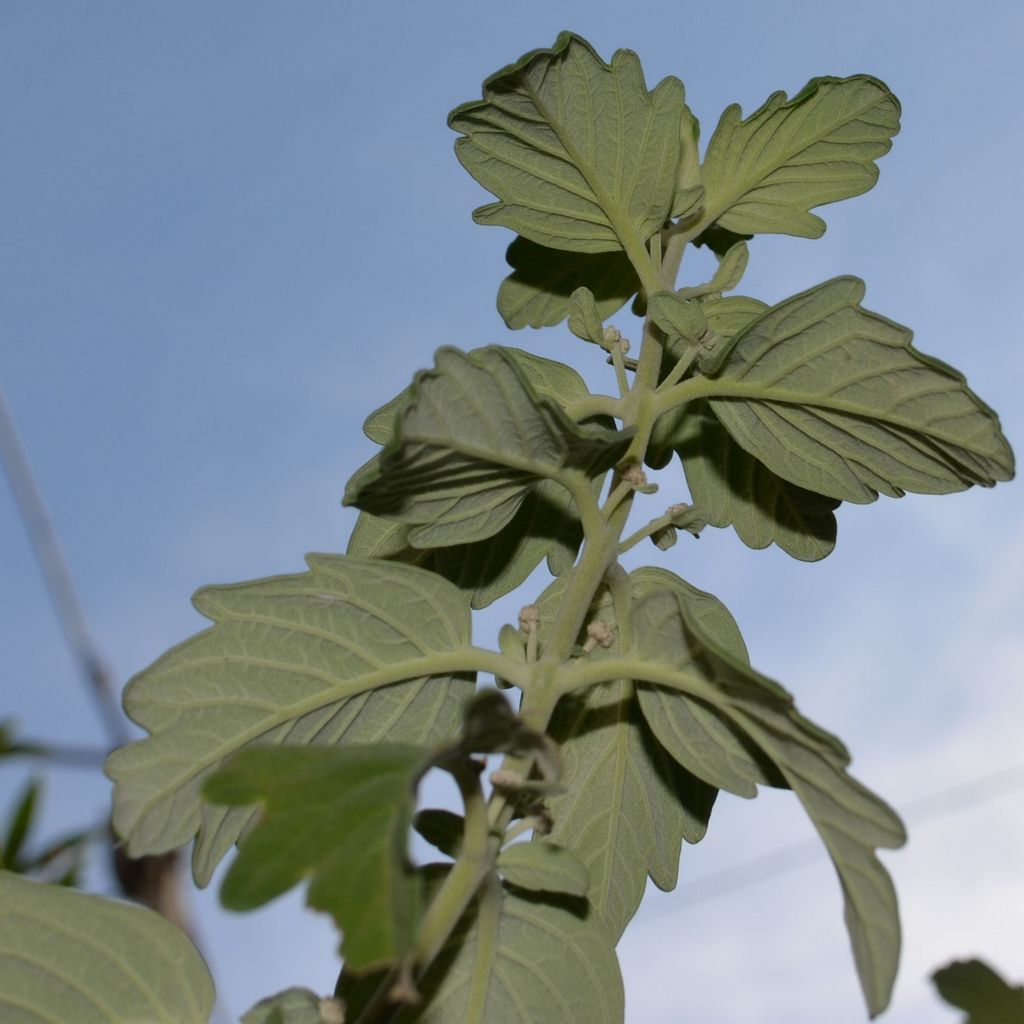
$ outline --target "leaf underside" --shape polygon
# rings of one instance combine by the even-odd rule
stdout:
[[[322,555],[309,557],[310,572],[231,586],[205,588],[195,596],[196,607],[217,624],[174,648],[129,683],[124,700],[127,713],[152,736],[113,752],[105,769],[114,782],[114,826],[132,856],[164,852],[196,838],[192,871],[202,886],[254,816],[251,808],[224,808],[202,803],[200,791],[206,777],[233,753],[250,744],[333,745],[387,740],[431,745],[451,738],[458,732],[463,704],[475,689],[472,675],[452,675],[436,667],[447,652],[462,649],[470,640],[469,613],[462,596],[452,584],[421,569],[395,563]]]
[[[974,484],[988,486],[1013,477],[1013,457],[994,412],[968,389],[960,373],[912,348],[910,330],[860,307],[865,285],[856,278],[842,276],[776,305],[747,328],[736,341],[721,371],[711,381],[710,408],[736,442],[778,476],[811,492],[857,503],[873,502],[879,493],[897,497],[908,491],[933,494],[958,491]]]
[[[208,1020],[214,1003],[214,987],[205,963],[184,933],[149,909],[62,887],[33,882],[0,870],[0,1018],[7,1024],[33,1024],[56,1021],[80,1024],[124,1024],[160,1021],[169,1024],[202,1024]]]
[[[464,168],[500,201],[478,208],[473,215],[477,223],[502,225],[543,246],[589,254],[623,250],[623,236],[641,244],[662,227],[673,203],[684,104],[682,83],[670,77],[648,92],[637,56],[620,49],[606,65],[582,38],[563,32],[551,49],[535,50],[483,82],[483,100],[463,104],[449,115],[449,127],[465,136],[456,142],[456,153]]]
[[[261,1000],[242,1016],[240,1024],[325,1024],[320,1011],[321,998],[309,990],[297,987],[293,987],[268,998]]]
[[[782,92],[775,92],[762,107],[744,120],[737,104],[726,108],[710,141],[702,167],[707,222],[735,234],[780,233],[816,239],[825,231],[825,223],[809,209],[865,193],[874,185],[879,173],[874,161],[889,152],[892,137],[899,131],[900,103],[882,82],[863,74],[844,78],[825,77],[813,80],[791,100]]]

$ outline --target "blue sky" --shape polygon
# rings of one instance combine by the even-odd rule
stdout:
[[[793,93],[814,75],[867,72],[886,80],[903,102],[904,126],[871,194],[821,211],[830,227],[821,241],[757,238],[741,291],[772,302],[843,272],[868,281],[867,306],[915,328],[917,346],[956,365],[1001,416],[1010,442],[1022,446],[1020,258],[1024,13],[1017,3],[798,3],[707,5],[651,2],[626,14],[603,2],[370,4],[218,2],[64,4],[8,0],[0,17],[0,225],[0,379],[72,566],[97,642],[121,681],[203,624],[187,601],[196,586],[300,570],[304,551],[342,551],[354,516],[338,504],[346,479],[371,451],[358,429],[366,413],[402,388],[438,346],[506,342],[583,365],[595,386],[611,387],[607,368],[562,331],[508,335],[493,308],[509,234],[472,225],[470,210],[488,198],[457,164],[444,116],[494,70],[572,27],[608,58],[621,45],[639,52],[650,83],[676,73],[708,139],[722,108],[735,100],[749,113],[777,88]],[[1024,498],[1016,484],[938,499],[912,498],[841,510],[839,548],[826,562],[807,567],[777,552],[751,552],[725,531],[676,547],[662,563],[723,598],[738,618],[757,666],[787,684],[807,713],[848,741],[856,774],[898,806],[1020,762],[1024,713]],[[621,947],[631,1022],[709,1021],[803,1024],[863,1019],[831,867],[821,859],[813,867],[690,907],[685,892],[650,899]],[[952,956],[982,954],[1012,977],[1024,978],[1024,816],[1021,789],[914,827],[909,848],[887,857],[901,893],[907,942],[892,1024],[954,1020],[932,997],[925,975]],[[103,737],[59,634],[12,500],[0,488],[0,717],[14,715],[28,735],[99,743]],[[290,899],[255,918],[226,915],[209,891],[194,898],[200,931],[231,1014],[288,983],[332,987],[334,933]],[[683,852],[683,884],[810,835],[791,793],[768,793],[752,803],[722,799],[705,843]],[[62,771],[51,774],[46,820],[49,829],[93,822],[109,797],[103,778]],[[517,598],[482,619],[476,637],[483,642],[523,601]],[[7,805],[24,769],[0,771],[0,806]],[[683,490],[670,473],[657,500]]]

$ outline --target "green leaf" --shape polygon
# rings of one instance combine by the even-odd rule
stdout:
[[[340,1003],[333,999],[325,1000],[306,989],[294,987],[260,1001],[241,1017],[241,1024],[327,1024],[332,1019],[321,1012],[324,1005],[336,1005],[335,1018],[339,1023],[344,1020]]]
[[[720,257],[720,263],[710,282],[698,286],[679,289],[677,293],[680,298],[685,299],[697,298],[709,295],[719,295],[725,291],[729,291],[737,287],[745,272],[749,258],[749,252],[745,241],[741,239],[732,244]]]
[[[618,680],[560,700],[548,729],[550,736],[559,744],[562,762],[561,791],[547,801],[555,822],[549,838],[582,859],[589,875],[588,901],[595,915],[603,922],[612,941],[616,943],[641,902],[648,875],[663,892],[675,888],[682,842],[696,843],[704,836],[716,791],[679,766],[654,739],[639,710],[631,681]],[[541,637],[549,629],[564,594],[565,581],[555,581],[539,600]],[[592,620],[615,626],[610,595],[603,593],[595,606]],[[634,575],[633,585],[643,591],[661,580],[661,570],[649,569]],[[590,659],[606,658],[619,652],[617,642],[610,648],[593,650]],[[742,647],[738,632],[730,639]]]
[[[774,543],[798,560],[817,561],[831,553],[836,543],[837,525],[834,513],[840,501],[805,490],[779,477],[737,444],[709,410],[705,401],[688,404],[686,423],[689,432],[674,439],[682,461],[693,502],[701,509],[708,524],[717,527],[733,527],[741,540],[751,548],[762,549]]]
[[[415,814],[412,825],[422,838],[446,855],[453,858],[457,856],[464,838],[465,822],[462,816],[451,811],[440,809],[424,809]]]
[[[963,377],[949,366],[912,348],[911,331],[859,306],[865,287],[859,279],[842,276],[776,305],[741,333],[720,373],[706,384],[713,411],[734,439],[747,451],[779,476],[812,492],[858,503],[873,502],[879,493],[900,497],[904,492],[949,493],[976,484],[988,486],[1013,476],[1013,457],[994,412],[967,388]]]
[[[603,319],[593,293],[587,287],[578,287],[570,297],[570,308],[568,323],[570,331],[581,340],[589,341],[602,347],[606,347]]]
[[[703,164],[706,221],[738,234],[781,233],[817,239],[826,230],[824,220],[809,212],[812,208],[862,194],[873,186],[879,173],[874,161],[889,152],[892,137],[899,131],[900,104],[883,83],[864,74],[843,78],[815,78],[790,100],[783,91],[774,93],[762,107],[743,121],[739,105],[727,107],[709,144]]]
[[[406,1006],[391,1019],[393,1024],[534,1024],[551,1021],[560,1024],[623,1024],[624,1004],[620,971],[612,942],[593,916],[582,915],[559,904],[505,891],[492,882],[452,935],[443,951],[418,986],[424,998],[418,1006]],[[364,980],[343,973],[338,992],[356,1020],[380,980]]]
[[[584,39],[562,32],[551,49],[534,50],[483,82],[483,100],[462,104],[449,115],[449,127],[465,136],[456,142],[456,154],[465,168],[500,201],[475,210],[477,223],[503,225],[544,246],[585,253],[611,252],[640,246],[662,227],[672,208],[680,149],[680,126],[684,108],[682,82],[667,77],[652,91],[647,90],[637,55],[620,49],[606,65]]]
[[[408,864],[407,849],[417,783],[429,762],[429,749],[404,744],[376,743],[329,749],[296,748],[252,749],[241,752],[206,781],[202,792],[211,802],[247,806],[259,801],[264,808],[257,823],[243,839],[221,889],[221,902],[231,910],[249,910],[265,904],[310,875],[307,904],[330,913],[343,933],[342,954],[350,970],[364,971],[394,963],[410,950],[420,911],[419,878]]]
[[[464,702],[474,691],[473,675],[453,670],[470,640],[469,612],[458,589],[436,575],[402,564],[323,555],[309,557],[310,572],[199,591],[195,606],[217,625],[169,651],[129,683],[124,700],[127,713],[153,735],[112,753],[105,768],[114,782],[114,826],[132,856],[160,853],[188,842],[198,832],[192,870],[201,886],[252,819],[252,809],[222,809],[203,804],[199,796],[204,779],[229,756],[250,743],[329,746],[382,740],[434,744],[456,735]]]
[[[19,856],[31,827],[41,784],[37,779],[33,778],[28,781],[8,819],[2,853],[0,857],[0,867],[15,871],[19,870]]]
[[[568,317],[570,310],[570,296],[579,287],[587,287],[594,296],[602,321],[616,313],[641,288],[636,272],[625,253],[577,253],[546,247],[518,236],[509,246],[505,259],[514,270],[499,286],[497,302],[498,310],[509,329],[538,328],[557,325]]]
[[[968,1012],[969,1017],[963,1024],[1013,1024],[1024,1020],[1024,988],[1011,986],[986,964],[976,959],[966,961],[955,961],[935,972],[932,979],[940,995],[947,1003]]]
[[[528,891],[560,893],[576,897],[586,897],[590,880],[587,869],[581,860],[568,850],[549,842],[542,841],[515,843],[502,849],[497,859],[497,868],[508,883]]]
[[[0,1017],[8,1024],[33,1024],[40,1021],[82,1024],[125,1024],[136,1021],[159,1021],[168,1024],[202,1024],[209,1019],[214,1003],[214,987],[204,962],[185,934],[156,913],[141,907],[61,887],[33,882],[0,870]]]
[[[699,340],[707,328],[707,321],[700,304],[692,299],[685,299],[673,292],[662,291],[652,294],[648,300],[648,314],[658,327],[662,329],[670,339],[680,339],[688,345],[695,345]]]
[[[435,370],[418,373],[411,402],[403,414],[396,434],[376,461],[357,473],[346,490],[345,501],[373,514],[411,524],[409,540],[417,548],[472,543],[494,536],[512,520],[532,486],[544,478],[565,482],[570,470],[596,475],[617,463],[628,448],[632,434],[594,425],[578,426],[551,400],[536,396],[514,359],[499,347],[489,347],[473,357],[446,347],[437,352]]]
[[[685,593],[676,586],[649,595],[633,607],[633,626],[637,656],[633,672],[643,692],[659,686],[663,696],[656,704],[640,699],[647,720],[684,766],[709,783],[747,795],[756,777],[754,756],[744,763],[736,757],[740,736],[777,770],[795,792],[821,836],[839,875],[845,898],[845,916],[860,980],[871,1016],[879,1015],[889,1002],[898,962],[900,933],[896,896],[890,877],[874,852],[876,847],[896,847],[906,840],[900,820],[883,802],[844,772],[850,757],[840,742],[798,714],[788,693],[721,646],[691,610]],[[722,721],[721,755],[717,762],[705,740],[711,733],[693,728],[692,711],[700,706]],[[664,728],[666,716],[671,716],[670,728]]]

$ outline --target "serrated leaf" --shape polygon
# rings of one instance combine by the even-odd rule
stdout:
[[[641,286],[636,272],[625,253],[578,253],[545,247],[519,236],[509,246],[505,259],[514,270],[498,288],[497,309],[509,329],[538,328],[557,325],[568,317],[570,310],[570,296],[579,287],[587,287],[594,296],[600,316],[604,321],[624,306]]]
[[[671,209],[680,154],[680,127],[684,105],[682,82],[667,77],[652,91],[647,90],[637,55],[620,49],[606,65],[583,38],[562,32],[551,49],[534,50],[483,82],[483,100],[462,104],[449,115],[449,127],[465,136],[456,142],[456,154],[465,168],[500,201],[478,208],[473,215],[478,223],[503,225],[544,246],[585,253],[612,252],[641,245],[661,228]]]
[[[114,826],[132,856],[160,853],[187,843],[198,831],[192,870],[201,886],[253,817],[252,808],[225,810],[201,803],[202,782],[224,759],[248,744],[332,745],[390,740],[432,745],[455,736],[464,703],[474,690],[473,673],[453,672],[451,665],[469,643],[469,611],[456,587],[432,573],[396,563],[322,555],[309,557],[310,572],[199,591],[194,604],[217,625],[169,651],[129,683],[124,699],[126,712],[152,736],[112,753],[105,768],[114,782]]]
[[[864,74],[843,78],[826,77],[814,79],[790,100],[783,91],[772,94],[763,106],[743,121],[740,107],[734,103],[724,111],[706,152],[701,175],[705,189],[705,219],[737,234],[780,233],[816,239],[826,230],[824,220],[809,212],[812,208],[862,194],[873,186],[879,173],[874,161],[889,152],[892,137],[899,132],[900,104],[883,83]]]
[[[560,1024],[623,1024],[624,1004],[621,976],[614,948],[602,926],[593,918],[558,904],[503,890],[492,882],[452,935],[441,954],[418,986],[424,998],[418,1006],[405,1006],[391,1019],[394,1024],[531,1024],[550,1021]],[[379,979],[361,980],[343,973],[338,992],[356,1019],[375,989]]]
[[[687,407],[686,434],[678,434],[674,441],[682,462],[694,504],[700,507],[708,524],[720,528],[732,526],[742,541],[751,548],[762,549],[774,543],[798,560],[817,561],[831,553],[836,543],[837,525],[834,513],[840,501],[801,488],[779,477],[737,444],[709,410],[706,402],[694,402]]]
[[[366,466],[349,481],[344,501],[368,512],[412,525],[408,540],[417,548],[474,543],[495,535],[512,520],[532,486],[544,478],[563,482],[569,470],[595,475],[618,463],[628,447],[632,434],[595,425],[578,426],[551,400],[536,396],[512,357],[499,347],[490,347],[471,358],[456,349],[442,348],[436,355],[436,370],[418,373],[411,402],[403,414],[395,435],[376,462]]]
[[[552,575],[560,575],[572,567],[582,541],[582,528],[569,493],[554,481],[544,480],[531,489],[510,524],[494,537],[471,544],[426,549],[413,547],[408,540],[411,526],[361,512],[350,536],[347,553],[357,557],[389,559],[416,565],[445,577],[458,587],[472,608],[481,609],[518,588],[545,558]]]
[[[1024,988],[1011,986],[986,964],[976,959],[966,961],[955,961],[934,973],[932,979],[941,997],[951,1005],[968,1012],[969,1016],[963,1024],[1020,1024],[1024,1019]]]
[[[429,763],[429,748],[404,744],[378,743],[332,748],[269,748],[243,750],[204,782],[203,795],[214,803],[248,806],[261,803],[260,818],[242,841],[221,888],[221,903],[233,910],[252,910],[279,896],[309,875],[308,906],[331,913],[343,933],[342,954],[350,970],[365,971],[395,963],[410,950],[420,913],[419,878],[408,864],[407,847],[418,780]]]
[[[876,847],[897,847],[906,840],[901,823],[887,805],[844,772],[850,756],[838,740],[799,715],[786,691],[722,648],[689,610],[687,599],[676,587],[653,593],[634,606],[633,623],[637,654],[633,672],[644,691],[657,686],[677,699],[662,699],[655,705],[640,703],[652,727],[659,727],[676,706],[705,706],[729,725],[729,737],[743,736],[777,769],[797,795],[822,838],[839,875],[845,899],[845,915],[861,985],[872,1017],[882,1012],[890,999],[899,956],[900,932],[896,897],[891,879],[874,852]],[[691,744],[679,741],[671,750],[684,766],[713,785],[731,788],[737,779],[695,752]],[[672,717],[680,738],[692,732],[685,716]],[[736,752],[732,737],[722,746],[726,755]],[[736,789],[747,789],[752,778]]]
[[[0,1015],[7,1024],[34,1024],[41,1021],[81,1024],[146,1024],[157,1020],[169,1024],[201,1024],[209,1020],[214,1001],[214,987],[205,963],[185,934],[156,913],[141,907],[61,887],[33,882],[0,870]]]
[[[1013,457],[994,412],[972,393],[959,372],[911,347],[911,331],[859,306],[865,287],[859,279],[842,276],[776,305],[742,332],[718,376],[708,380],[706,390],[712,410],[737,443],[776,474],[812,492],[858,503],[874,501],[879,493],[900,497],[904,492],[949,493],[976,484],[988,486],[1013,476]]]
[[[682,842],[697,843],[704,835],[716,791],[679,766],[655,741],[639,710],[631,681],[619,680],[561,700],[547,731],[560,746],[562,762],[562,791],[547,800],[554,823],[549,839],[577,854],[589,872],[588,904],[607,929],[611,940],[616,943],[641,902],[648,875],[661,890],[671,890],[676,884]],[[564,593],[564,581],[555,581],[539,600],[541,637],[553,621]],[[615,626],[610,597],[604,593],[594,610],[592,620]],[[650,569],[634,575],[634,584],[642,588],[660,581],[660,570]],[[594,649],[589,658],[606,658],[618,652],[617,643],[609,649]],[[732,639],[743,647],[737,633]]]
[[[443,809],[425,809],[416,813],[413,820],[413,827],[423,839],[445,854],[453,858],[457,856],[464,837],[465,822],[462,816]]]
[[[518,888],[530,891],[559,893],[575,897],[585,897],[588,891],[589,875],[585,864],[570,851],[553,843],[543,841],[516,843],[506,847],[499,853],[496,866],[506,881]]]
[[[240,1024],[328,1024],[329,1019],[320,1012],[324,1001],[312,991],[302,988],[294,987],[260,1001],[242,1016]],[[341,1004],[337,1003],[336,1020],[343,1021],[345,1017],[337,1016],[341,1011]]]

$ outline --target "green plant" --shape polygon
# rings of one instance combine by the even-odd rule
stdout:
[[[895,813],[845,772],[849,757],[841,742],[803,717],[784,688],[752,669],[738,627],[722,603],[662,567],[623,568],[620,557],[646,539],[665,552],[683,531],[731,527],[754,549],[774,544],[804,561],[824,558],[835,546],[837,506],[910,492],[945,493],[1010,479],[1014,462],[995,415],[952,368],[913,349],[908,330],[862,307],[863,283],[842,276],[772,306],[735,294],[757,233],[820,237],[825,225],[810,209],[868,191],[898,126],[899,104],[882,83],[866,76],[815,79],[791,99],[778,92],[748,118],[728,107],[700,159],[697,124],[674,77],[648,91],[636,55],[619,50],[606,65],[581,38],[566,34],[486,80],[482,98],[451,113],[458,159],[497,200],[475,211],[475,220],[516,231],[497,305],[510,329],[567,324],[613,366],[616,393],[595,395],[571,367],[514,348],[440,349],[434,366],[365,423],[380,452],[349,481],[344,501],[362,510],[345,555],[310,555],[307,573],[199,591],[194,603],[215,625],[162,657],[128,685],[124,708],[151,735],[111,755],[115,827],[132,855],[163,853],[193,841],[192,872],[202,886],[237,842],[221,899],[236,910],[259,906],[308,877],[310,905],[331,912],[343,934],[344,967],[331,1000],[293,989],[252,1008],[247,1023],[317,1021],[622,1021],[624,1003],[614,946],[637,909],[648,877],[665,890],[674,887],[681,845],[703,837],[718,788],[751,797],[760,785],[792,788],[815,824],[839,874],[856,966],[871,1016],[886,1008],[901,944],[895,892],[875,849],[901,845],[905,833]],[[161,956],[162,923],[152,918],[152,946],[135,943],[123,955],[191,995],[186,1021],[209,1013],[210,988],[202,963],[176,949]],[[554,580],[499,632],[495,650],[471,643],[471,613],[518,589],[545,559]],[[692,500],[630,521],[656,490],[644,471],[681,461]],[[451,773],[463,798],[462,812],[416,806],[419,780],[434,768]],[[689,246],[707,246],[720,261],[711,281],[676,287],[681,261]],[[643,333],[635,359],[620,331],[604,322],[631,300]],[[439,850],[437,862],[415,868],[407,854],[411,828]],[[40,890],[39,902],[83,899],[80,894]],[[11,879],[19,900],[31,903],[30,883]],[[503,757],[490,773],[481,755]],[[500,689],[476,689],[492,675]]]

